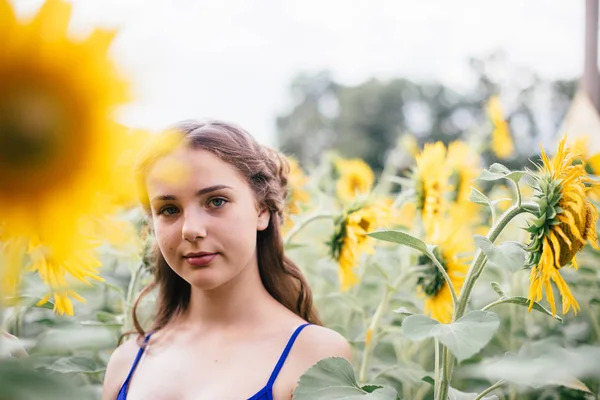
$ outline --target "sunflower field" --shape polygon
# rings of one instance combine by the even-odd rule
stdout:
[[[304,168],[292,158],[283,241],[288,255],[301,267],[310,284],[321,319],[352,343],[354,364],[334,357],[320,361],[301,377],[293,399],[437,400],[516,399],[600,399],[600,250],[597,233],[600,198],[600,154],[589,154],[586,138],[560,136],[552,147],[540,148],[539,155],[523,170],[512,170],[499,163],[484,165],[481,152],[491,151],[500,159],[508,159],[516,149],[498,97],[493,97],[484,105],[489,120],[463,141],[419,144],[408,134],[389,152],[384,170],[377,176],[362,159],[347,159],[334,152],[324,154],[318,164]],[[134,330],[131,311],[138,294],[152,280],[152,233],[147,217],[137,204],[133,170],[138,151],[152,139],[150,133],[121,126],[113,118],[114,109],[130,100],[129,86],[106,55],[115,32],[98,29],[78,41],[66,35],[71,12],[68,2],[47,0],[35,16],[28,21],[18,19],[7,0],[0,1],[0,187],[0,400],[43,399],[99,399],[105,369],[110,355],[124,335]],[[152,321],[154,296],[153,292],[140,303],[141,324]],[[407,160],[408,167],[398,168],[398,159]]]

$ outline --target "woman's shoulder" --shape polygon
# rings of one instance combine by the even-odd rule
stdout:
[[[298,337],[295,344],[297,356],[307,363],[311,365],[324,358],[331,357],[342,357],[348,359],[351,363],[352,359],[351,348],[347,340],[339,333],[323,326],[315,325],[308,325]]]
[[[137,335],[128,339],[115,349],[112,354],[107,365],[103,385],[103,395],[102,399],[115,399],[132,366],[139,349],[140,337]]]

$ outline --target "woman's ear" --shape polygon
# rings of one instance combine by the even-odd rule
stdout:
[[[260,212],[258,216],[257,225],[257,229],[258,231],[262,231],[266,229],[268,227],[270,219],[270,214],[269,210],[265,206]]]

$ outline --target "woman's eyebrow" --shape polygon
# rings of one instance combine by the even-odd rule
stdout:
[[[223,189],[233,189],[232,187],[225,185],[212,185],[214,186],[207,187],[199,190],[196,194],[196,196],[201,196],[211,192]],[[152,198],[150,202],[158,201],[156,200],[165,201],[176,200],[176,196],[172,195],[159,195]]]
[[[208,193],[219,190],[224,189],[233,189],[232,187],[225,185],[215,185],[199,190],[196,194],[196,196],[201,196]]]

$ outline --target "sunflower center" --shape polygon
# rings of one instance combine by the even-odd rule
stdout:
[[[369,228],[371,223],[370,221],[364,218],[362,218],[359,223],[358,225],[366,232],[369,232]]]
[[[363,182],[360,178],[360,177],[356,175],[352,175],[349,180],[349,186],[351,193],[355,194],[364,191],[363,188]]]
[[[418,259],[418,264],[424,267],[422,271],[421,271],[417,280],[417,284],[428,297],[433,297],[442,289],[445,283],[443,275],[428,257],[422,254]],[[433,252],[436,257],[447,272],[446,263],[437,246]]]
[[[416,207],[419,210],[423,210],[425,203],[425,190],[424,183],[422,179],[417,179],[415,185]]]
[[[16,196],[34,197],[59,183],[69,182],[71,178],[79,172],[85,157],[86,133],[82,130],[89,129],[85,124],[87,115],[75,101],[45,82],[24,77],[9,83],[4,94],[0,99],[0,192],[10,193]]]
[[[572,260],[576,253],[583,247],[584,243],[579,238],[587,239],[586,234],[588,228],[592,220],[591,216],[590,205],[586,204],[585,210],[579,210],[576,212],[571,204],[560,204],[564,202],[558,203],[566,210],[568,210],[573,216],[575,224],[563,222],[559,225],[562,230],[565,234],[570,243],[568,243],[562,236],[558,235],[559,249],[553,249],[553,254],[560,250],[559,261],[561,267],[565,265]]]
[[[60,135],[65,129],[66,113],[61,106],[61,102],[53,96],[30,87],[22,87],[5,97],[5,102],[0,103],[0,163],[6,167],[27,168],[35,168],[45,164],[56,156],[63,144],[64,135]]]

